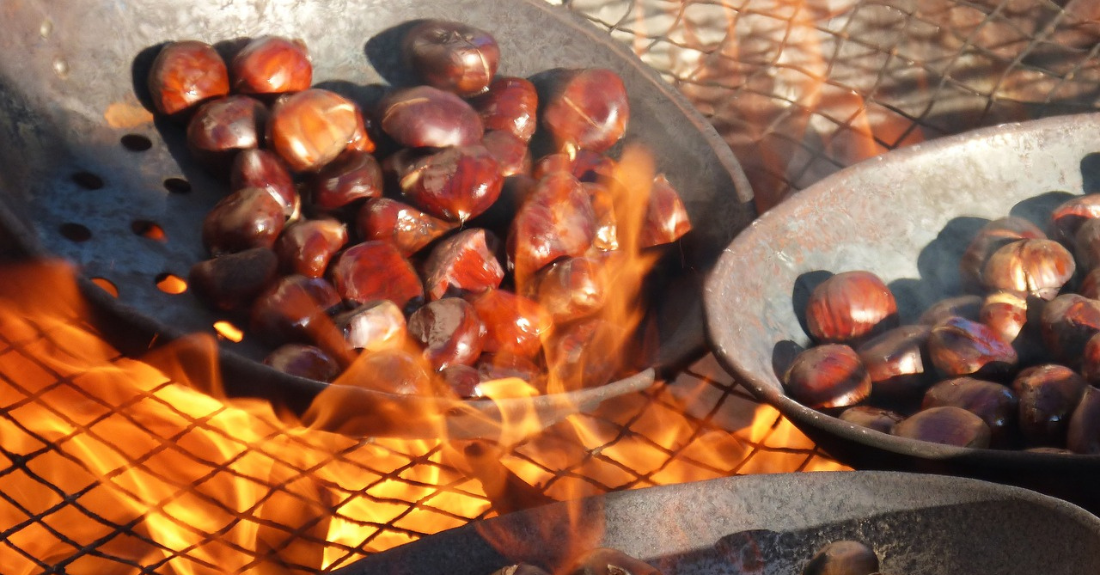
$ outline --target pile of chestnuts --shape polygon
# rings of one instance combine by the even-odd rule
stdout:
[[[204,217],[201,236],[210,259],[195,263],[188,276],[192,291],[211,307],[245,319],[250,334],[272,346],[265,363],[287,373],[328,382],[355,365],[354,383],[390,393],[478,397],[485,381],[515,376],[546,392],[548,379],[561,381],[566,388],[601,385],[635,368],[615,354],[587,354],[603,340],[631,338],[602,314],[613,270],[624,249],[644,250],[676,241],[692,228],[679,195],[662,174],[655,178],[630,246],[620,232],[624,195],[610,151],[623,137],[631,114],[622,78],[606,68],[550,70],[544,83],[496,74],[502,53],[490,33],[455,21],[425,20],[410,27],[402,43],[403,58],[423,83],[390,89],[375,107],[314,86],[312,62],[303,41],[274,36],[255,37],[225,59],[209,43],[176,41],[163,46],[152,65],[147,84],[157,113],[186,125],[186,140],[193,157],[229,183],[229,193]],[[540,138],[549,153],[533,159],[533,138]]]
[[[851,271],[835,274],[813,288],[805,312],[806,327],[815,345],[798,353],[782,378],[790,396],[807,406],[837,415],[840,419],[898,436],[958,446],[1087,454],[1100,453],[1100,309],[1100,193],[1074,197],[1053,210],[1045,231],[1027,219],[1011,216],[989,222],[978,231],[959,260],[959,273],[967,294],[944,299],[926,309],[915,325],[900,325],[895,297],[881,279],[869,271]]]

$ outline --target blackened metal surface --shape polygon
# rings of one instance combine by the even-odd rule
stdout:
[[[877,157],[830,176],[764,215],[730,245],[709,278],[705,291],[709,335],[718,358],[758,397],[774,405],[831,455],[856,468],[909,470],[966,475],[1028,487],[1068,499],[1094,511],[1100,510],[1100,494],[1092,486],[1100,471],[1100,456],[1066,455],[962,448],[915,441],[872,431],[802,406],[785,395],[773,364],[785,350],[810,343],[798,317],[798,301],[815,274],[864,269],[882,276],[896,295],[903,323],[912,323],[929,304],[944,297],[963,294],[958,270],[959,258],[975,231],[988,221],[1012,214],[1028,218],[1044,228],[1051,209],[1074,195],[1098,191],[1096,131],[1100,129],[1100,114],[1059,117],[994,127],[918,145]]]

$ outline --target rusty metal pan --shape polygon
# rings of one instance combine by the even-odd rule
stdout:
[[[392,575],[442,573],[461,575],[489,575],[503,566],[523,561],[545,568],[568,566],[571,553],[606,546],[647,562],[666,575],[787,575],[799,573],[812,555],[825,544],[842,539],[859,540],[877,552],[881,573],[934,575],[964,573],[978,575],[1091,574],[1100,569],[1100,520],[1074,505],[1027,490],[963,478],[888,472],[834,472],[744,476],[618,493],[582,501],[572,513],[559,504],[529,510],[448,531],[360,561],[335,573],[342,575],[383,573]]]
[[[718,358],[741,384],[778,409],[831,455],[856,468],[926,471],[963,475],[1023,486],[1073,501],[1093,511],[1100,509],[1100,492],[1094,488],[1100,473],[1100,457],[953,447],[905,439],[869,430],[807,408],[787,397],[776,374],[787,350],[810,343],[797,311],[815,274],[864,269],[880,274],[897,296],[902,323],[912,323],[929,304],[943,297],[962,294],[958,259],[978,228],[988,221],[1012,214],[1029,218],[1045,229],[1052,208],[1074,195],[1100,191],[1100,148],[1094,135],[1100,131],[1100,115],[1074,115],[999,126],[916,145],[865,161],[822,180],[759,218],[726,249],[706,283],[705,296],[709,338]]]
[[[701,277],[732,237],[755,217],[749,185],[736,159],[710,125],[673,88],[607,34],[567,10],[536,0],[434,2],[430,0],[289,1],[248,0],[214,3],[197,0],[62,0],[54,2],[18,2],[5,11],[0,80],[0,199],[3,227],[25,253],[59,256],[73,261],[87,278],[106,278],[120,290],[117,301],[90,287],[86,290],[115,332],[139,349],[153,338],[164,339],[211,328],[218,317],[189,294],[170,295],[157,288],[157,278],[169,273],[185,278],[190,265],[204,257],[199,235],[201,219],[227,188],[188,159],[180,127],[152,118],[139,96],[156,47],[170,40],[191,39],[225,43],[269,33],[305,39],[315,66],[314,84],[345,94],[369,108],[391,83],[404,83],[396,49],[403,21],[431,17],[464,21],[492,32],[502,47],[501,74],[527,76],[558,67],[607,67],[620,73],[628,89],[633,112],[627,140],[652,143],[658,166],[679,186],[696,229],[662,265],[666,272],[656,308],[662,342],[653,366],[659,369],[679,365],[703,351]],[[224,345],[221,356],[231,394],[270,397],[300,409],[326,386],[275,372],[259,363],[264,349],[246,342]],[[654,380],[654,372],[646,371],[628,380],[581,392],[577,398],[540,398],[499,409],[535,409],[547,422],[611,396],[643,388]],[[371,393],[346,391],[354,411],[344,418],[359,417]],[[497,406],[469,401],[475,412],[497,417]],[[160,241],[141,235],[153,223],[168,239]],[[387,431],[382,424],[356,427],[362,433]]]

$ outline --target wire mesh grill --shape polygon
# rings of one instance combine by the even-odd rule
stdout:
[[[79,311],[46,318],[18,310],[0,310],[0,547],[0,573],[287,573],[337,569],[363,557],[442,530],[543,501],[737,474],[840,468],[771,408],[759,405],[707,356],[683,372],[674,382],[606,403],[591,414],[572,418],[506,450],[491,445],[352,439],[288,428],[262,406],[221,404],[179,384],[150,365],[120,355],[95,338],[72,339],[88,327]],[[736,1],[582,0],[565,3],[627,44],[685,94],[709,118],[741,159],[763,208],[841,168],[890,149],[990,124],[1096,109],[1100,92],[1098,1],[1002,2],[827,0],[742,0]]]

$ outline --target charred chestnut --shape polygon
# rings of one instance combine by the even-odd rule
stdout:
[[[803,404],[815,409],[851,406],[865,399],[872,392],[872,381],[858,354],[849,346],[841,344],[826,344],[810,348],[798,354],[784,376],[784,382],[791,397]]]
[[[473,96],[485,92],[496,73],[500,56],[500,50],[494,38],[487,32],[462,23],[439,20],[426,20],[412,27],[405,36],[402,48],[407,61],[420,75],[427,84],[466,97]]]
[[[834,275],[817,286],[810,295],[806,308],[806,322],[810,335],[819,342],[834,343],[858,342],[897,326],[898,321],[896,300],[890,290],[878,276],[868,271],[849,271]]]

